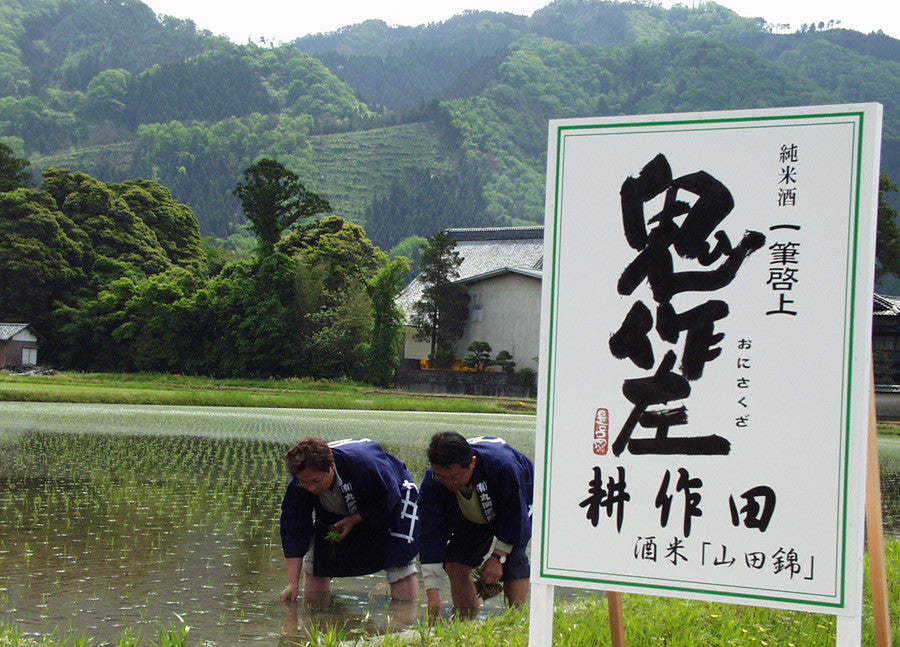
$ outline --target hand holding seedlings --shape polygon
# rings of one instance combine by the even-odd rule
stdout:
[[[329,534],[335,531],[339,533],[338,539],[329,541],[340,541],[347,537],[354,527],[358,524],[362,522],[362,516],[357,512],[356,514],[346,517],[340,520],[333,525]]]

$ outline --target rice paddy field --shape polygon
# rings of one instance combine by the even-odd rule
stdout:
[[[432,432],[454,428],[467,435],[501,435],[531,454],[533,447],[534,418],[522,416],[273,409],[0,402],[0,622],[13,622],[24,637],[89,635],[97,644],[116,643],[127,628],[152,637],[160,627],[190,625],[192,645],[280,644],[284,636],[302,636],[307,621],[375,633],[383,630],[389,615],[389,591],[380,575],[339,580],[331,606],[311,616],[291,617],[278,597],[286,581],[278,531],[280,501],[288,476],[281,457],[294,442],[310,434],[326,438],[371,437],[406,461],[414,477],[420,479],[425,469],[424,448]]]
[[[499,435],[533,456],[534,419],[528,416],[247,408],[0,402],[0,625],[11,621],[23,638],[88,636],[92,645],[118,644],[123,634],[152,637],[167,626],[178,632],[190,626],[190,645],[305,645],[326,635],[349,637],[377,634],[395,626],[382,576],[337,580],[333,602],[321,611],[293,613],[278,600],[285,581],[278,529],[279,505],[287,477],[281,456],[301,437],[371,437],[405,460],[417,480],[425,470],[424,447],[433,432],[452,428],[466,435]],[[900,528],[900,438],[881,439],[882,478],[886,524],[894,533]],[[485,606],[484,615],[501,608],[496,597]]]

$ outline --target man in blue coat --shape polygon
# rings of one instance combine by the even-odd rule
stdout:
[[[502,581],[505,597],[510,605],[523,605],[527,599],[530,571],[526,547],[531,537],[531,517],[533,498],[534,467],[531,461],[500,438],[483,437],[467,440],[457,432],[442,432],[432,436],[427,452],[430,464],[420,487],[419,506],[420,519],[417,529],[423,578],[431,618],[441,615],[443,605],[438,588],[442,567],[449,579],[453,604],[459,614],[472,617],[480,603],[471,574],[473,567],[483,566],[481,578],[486,585]]]
[[[417,488],[404,463],[370,439],[343,440],[327,443],[311,436],[295,445],[285,456],[291,478],[283,498],[280,526],[282,544],[288,575],[288,585],[281,598],[289,603],[297,600],[301,589],[300,576],[302,570],[304,599],[317,597],[330,591],[332,577],[365,575],[385,569],[393,600],[410,601],[418,599],[415,529],[417,518]]]

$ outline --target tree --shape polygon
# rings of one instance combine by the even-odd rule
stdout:
[[[11,148],[0,141],[0,193],[12,191],[17,188],[28,187],[32,186],[30,175],[26,169],[30,164],[29,160],[18,158],[15,156]]]
[[[463,357],[462,361],[465,366],[476,369],[478,371],[483,371],[489,367],[492,363],[490,356],[492,349],[489,343],[481,341],[473,341],[467,349],[470,354]]]
[[[455,356],[455,343],[462,335],[469,316],[469,295],[465,285],[454,281],[459,277],[458,269],[463,260],[455,249],[456,241],[442,231],[427,240],[422,247],[420,280],[424,286],[422,299],[413,306],[411,323],[418,329],[414,336],[417,341],[430,341],[431,347],[429,360],[439,367],[450,366]]]
[[[403,312],[396,304],[395,299],[402,286],[404,276],[409,267],[409,260],[404,257],[399,257],[384,267],[367,285],[368,293],[372,301],[373,323],[372,332],[367,354],[368,362],[368,379],[374,384],[384,387],[392,386],[399,361],[398,352],[402,334]]]
[[[898,186],[892,182],[886,173],[882,173],[879,182],[879,198],[876,249],[876,279],[888,274],[900,276],[900,228],[897,223],[898,212],[888,201],[885,193],[898,192]]]
[[[355,379],[366,379],[369,366],[369,348],[375,317],[368,284],[387,263],[387,256],[373,245],[361,227],[334,214],[300,226],[276,246],[277,251],[296,259],[298,266],[298,315],[300,319],[300,364],[305,375],[333,378],[347,376]]]
[[[494,365],[500,366],[504,373],[514,373],[516,362],[512,360],[513,356],[508,350],[502,350],[497,355],[493,362]]]
[[[85,283],[85,271],[90,245],[87,235],[70,219],[58,210],[54,201],[47,193],[33,189],[20,189],[0,194],[0,278],[0,312],[6,321],[21,321],[33,324],[40,332],[49,337],[52,330],[54,302],[59,301],[71,301],[75,292]]]
[[[245,214],[258,238],[258,253],[261,258],[270,255],[285,230],[289,228],[300,219],[331,210],[328,202],[315,193],[307,191],[297,175],[275,160],[263,158],[246,169],[232,193],[240,199]]]
[[[125,109],[125,103],[131,78],[131,73],[122,69],[107,69],[95,76],[88,85],[85,99],[84,108],[87,117],[99,120],[119,120]]]

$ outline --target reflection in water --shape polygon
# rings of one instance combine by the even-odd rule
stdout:
[[[115,643],[127,626],[151,640],[159,627],[178,625],[182,617],[199,644],[232,645],[253,642],[276,645],[287,635],[301,636],[311,627],[340,631],[376,633],[411,624],[422,611],[417,605],[391,606],[388,590],[378,590],[384,574],[336,580],[331,602],[317,611],[302,609],[293,625],[278,597],[286,580],[278,530],[279,507],[287,476],[281,457],[296,440],[311,433],[336,438],[365,435],[380,440],[388,450],[405,459],[417,480],[424,470],[424,447],[433,431],[455,427],[470,435],[496,433],[529,450],[533,444],[533,419],[507,416],[396,414],[214,409],[0,403],[0,576],[0,618],[12,620],[24,633],[47,635],[57,628]]]
[[[386,599],[372,600],[360,607],[359,600],[345,599],[330,593],[323,593],[315,600],[306,599],[302,602],[286,605],[286,616],[279,646],[292,647],[308,644],[311,633],[329,636],[339,636],[341,640],[350,641],[368,635],[382,634],[389,631],[400,631],[416,624],[419,608],[417,602],[405,602]]]
[[[533,456],[534,418],[453,414],[253,410],[0,403],[0,618],[13,621],[25,634],[49,635],[56,629],[115,643],[127,626],[152,641],[159,626],[191,625],[191,640],[204,645],[302,645],[310,628],[351,636],[398,629],[424,618],[424,605],[392,606],[382,574],[337,580],[332,598],[318,609],[288,608],[278,600],[286,579],[278,529],[279,506],[287,477],[281,456],[298,438],[315,433],[330,438],[369,436],[406,461],[417,480],[424,471],[424,447],[434,431],[456,428],[466,435],[500,435]],[[900,441],[888,439],[880,442],[886,526],[900,532]],[[502,608],[500,596],[485,603],[479,613],[483,616]]]

